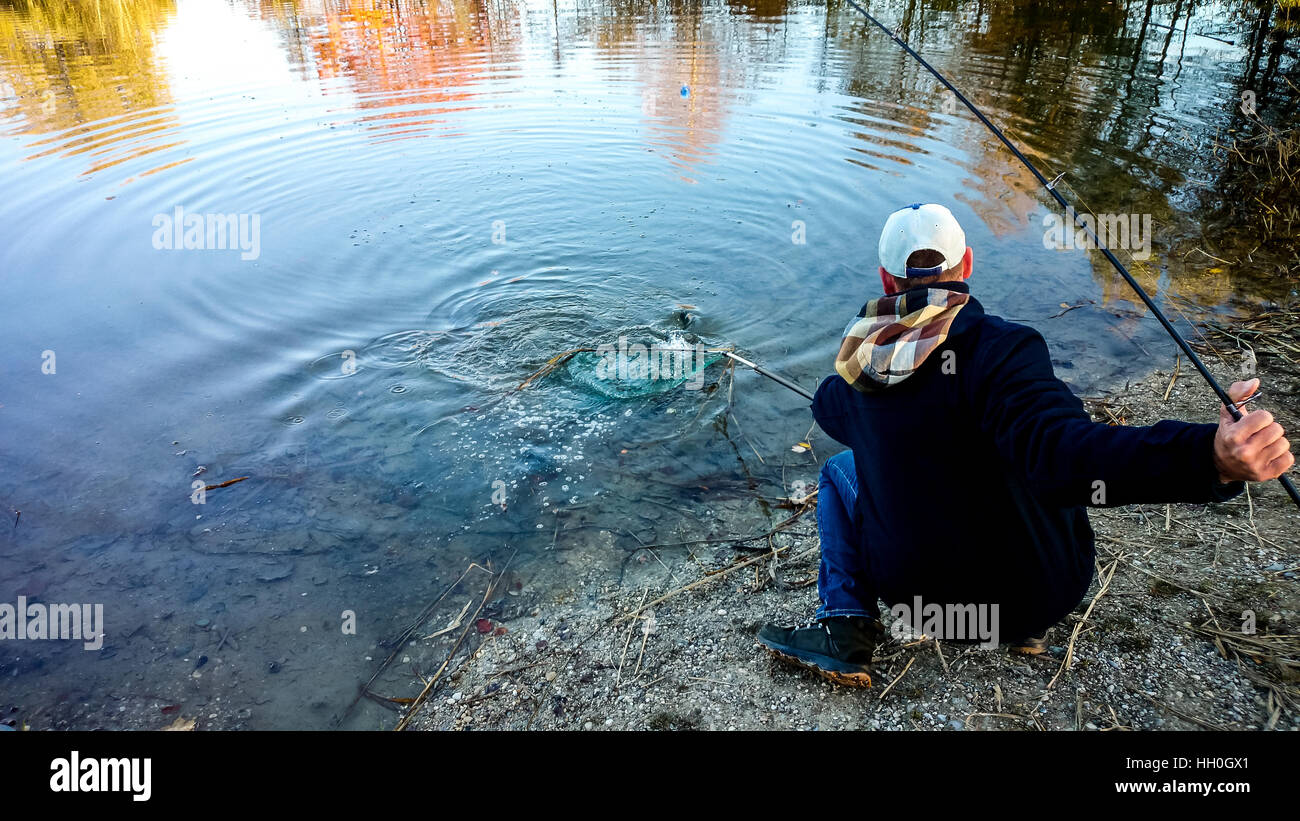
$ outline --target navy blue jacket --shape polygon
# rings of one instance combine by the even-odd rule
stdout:
[[[1162,421],[1147,427],[1110,426],[1092,421],[1079,399],[1054,374],[1045,340],[1036,330],[989,315],[973,297],[955,318],[946,341],[907,380],[871,393],[858,392],[837,374],[824,379],[811,403],[815,419],[825,433],[853,450],[860,492],[854,512],[855,529],[870,566],[870,583],[886,604],[922,602],[999,605],[1002,636],[1009,638],[1039,633],[1073,610],[1087,591],[1094,572],[1094,536],[1084,507],[1146,503],[1223,501],[1243,491],[1243,483],[1220,484],[1211,451],[1217,425]],[[969,292],[966,282],[945,282],[930,286]]]

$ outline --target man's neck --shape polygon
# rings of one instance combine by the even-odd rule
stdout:
[[[902,288],[891,295],[897,296],[912,290],[922,290],[935,288],[955,291],[970,294],[969,284],[963,280],[942,280],[922,285],[917,285],[910,288]]]

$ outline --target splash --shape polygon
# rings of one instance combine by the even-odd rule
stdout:
[[[638,341],[630,341],[627,335],[619,336],[617,342],[604,344],[595,351],[575,354],[566,365],[565,374],[568,382],[585,393],[613,400],[626,400],[662,394],[684,387],[688,390],[699,390],[705,386],[705,370],[721,357],[711,351],[693,336],[674,331],[664,336],[649,334]]]

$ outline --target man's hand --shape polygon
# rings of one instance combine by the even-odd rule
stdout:
[[[1266,410],[1255,410],[1244,414],[1240,420],[1234,421],[1226,406],[1221,405],[1219,426],[1214,442],[1214,461],[1222,483],[1237,481],[1264,481],[1279,477],[1293,465],[1295,460],[1290,451],[1290,443],[1284,436],[1284,430]],[[1260,381],[1256,378],[1248,381],[1234,383],[1227,391],[1236,405],[1256,392]]]

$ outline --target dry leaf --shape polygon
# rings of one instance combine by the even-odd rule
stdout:
[[[187,719],[182,716],[176,719],[173,723],[163,728],[163,731],[192,731],[195,729],[196,719]]]

